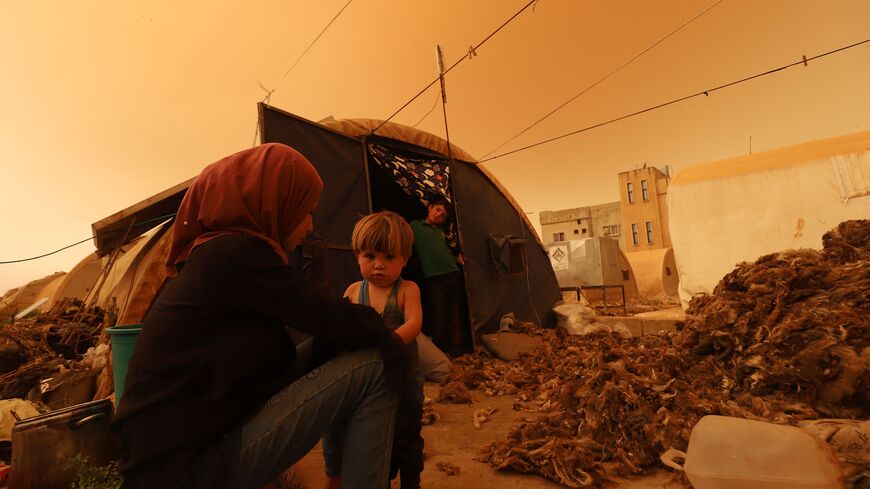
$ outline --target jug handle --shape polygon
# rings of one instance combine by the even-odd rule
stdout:
[[[71,423],[71,428],[76,429],[80,428],[89,422],[94,420],[99,419],[106,417],[106,413],[100,413],[91,415]]]
[[[670,467],[681,471],[685,471],[684,467],[675,461],[675,459],[682,459],[684,464],[686,457],[686,453],[676,449],[670,448],[664,453],[660,456],[661,462]]]

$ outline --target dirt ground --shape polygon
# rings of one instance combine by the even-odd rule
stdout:
[[[426,467],[422,475],[422,488],[427,489],[441,489],[470,487],[484,489],[546,489],[564,487],[541,477],[511,472],[496,472],[488,465],[474,460],[480,448],[503,437],[513,425],[524,418],[534,417],[535,413],[515,411],[511,408],[514,402],[511,396],[487,397],[479,392],[474,392],[476,404],[435,404],[435,411],[442,417],[436,423],[423,427],[423,436],[426,442],[425,455]],[[319,445],[294,467],[299,489],[323,489],[324,483],[322,453]],[[643,478],[616,481],[610,487],[630,489],[684,489],[681,479],[665,468]],[[480,408],[494,408],[498,410],[478,430],[472,425],[473,413]],[[438,462],[447,462],[460,469],[459,473],[451,476],[437,468]],[[439,388],[437,384],[427,382],[425,389],[426,397],[437,398]],[[393,481],[393,489],[399,488],[398,481]]]

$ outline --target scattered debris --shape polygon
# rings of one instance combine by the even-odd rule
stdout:
[[[493,413],[497,412],[497,408],[484,408],[476,410],[473,414],[473,424],[476,429],[481,429],[482,423],[487,422]]]
[[[472,403],[473,399],[472,395],[468,388],[460,383],[456,382],[448,382],[443,384],[440,390],[438,398],[438,402],[449,403]]]
[[[424,397],[422,417],[421,420],[421,424],[425,426],[431,425],[440,420],[440,416],[434,409],[434,405],[435,401],[431,398],[427,397]]]
[[[536,473],[570,487],[589,487],[607,481],[613,475],[640,475],[658,464],[658,455],[670,447],[685,449],[693,426],[703,415],[716,414],[790,424],[823,417],[868,419],[870,410],[870,221],[849,221],[825,235],[823,251],[801,250],[766,255],[753,263],[743,263],[721,280],[711,296],[694,298],[687,313],[687,324],[680,332],[629,338],[599,332],[582,337],[568,334],[565,329],[543,330],[527,325],[525,333],[543,337],[545,346],[508,364],[477,354],[456,359],[453,372],[445,379],[439,402],[455,402],[464,387],[493,395],[513,395],[539,416],[513,427],[505,439],[482,449],[480,459],[497,468]]]
[[[104,330],[104,323],[112,319],[113,315],[98,308],[85,308],[81,301],[72,300],[55,307],[51,312],[21,319],[0,328],[0,383],[0,398],[24,398],[31,389],[46,378],[53,377],[67,369],[74,370],[79,369],[78,362],[88,349],[95,346]],[[94,366],[95,356],[91,353],[87,370]]]
[[[837,454],[845,481],[849,487],[862,488],[870,488],[870,420],[820,419],[822,420],[805,421],[799,422],[798,426],[813,434],[833,447]]]
[[[598,333],[614,333],[624,338],[628,338],[632,336],[631,331],[624,325],[620,323],[612,324],[605,324],[598,321],[596,311],[592,308],[582,304],[569,302],[560,304],[553,308],[557,321],[557,325],[573,335],[588,335]]]
[[[437,469],[444,472],[449,476],[457,475],[461,473],[461,468],[447,461],[436,462]]]

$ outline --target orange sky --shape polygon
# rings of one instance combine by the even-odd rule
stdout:
[[[90,224],[196,174],[206,164],[252,144],[257,103],[265,94],[257,82],[276,89],[272,105],[308,118],[386,118],[435,77],[434,45],[442,44],[448,66],[526,4],[526,0],[355,0],[283,81],[275,83],[347,0],[230,2],[110,1],[83,0],[75,2],[5,2],[0,20],[0,156],[1,261],[41,254],[90,236]],[[754,152],[870,128],[870,43],[859,47],[741,85],[501,159],[486,164],[537,222],[537,212],[618,200],[616,173],[647,163],[680,167],[748,153],[750,135]],[[708,7],[717,0],[602,1],[540,0],[447,76],[450,139],[478,158]],[[870,38],[870,2],[863,0],[726,0],[504,149],[508,150],[580,128],[865,39]],[[68,270],[94,248],[87,243],[44,259],[0,267],[0,292],[57,270]],[[437,96],[434,87],[392,120],[411,125],[430,109]],[[417,127],[443,136],[440,107]]]

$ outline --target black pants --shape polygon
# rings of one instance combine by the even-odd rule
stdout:
[[[425,279],[426,299],[424,306],[424,322],[435,344],[443,351],[453,356],[457,356],[471,351],[470,335],[466,319],[466,301],[461,271],[445,274]]]
[[[410,367],[403,377],[397,413],[390,475],[391,479],[400,474],[401,487],[419,488],[420,476],[424,468],[424,461],[423,457],[424,443],[421,433],[422,425],[421,421],[424,396],[423,391],[424,375],[420,372],[416,340],[407,346]]]

